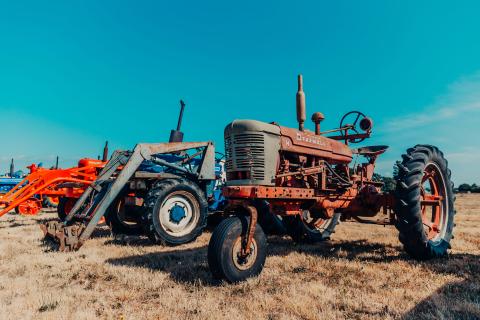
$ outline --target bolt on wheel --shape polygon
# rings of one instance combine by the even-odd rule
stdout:
[[[242,248],[242,237],[238,237],[232,249],[232,259],[235,266],[240,270],[247,270],[252,267],[255,262],[257,258],[257,247],[256,243],[253,238],[250,247],[250,251],[248,254],[244,254]]]
[[[178,245],[190,242],[199,236],[203,231],[205,227],[208,213],[208,204],[204,192],[195,182],[184,179],[165,179],[154,185],[149,191],[145,198],[144,204],[143,221],[145,232],[151,241],[158,244],[171,245]]]
[[[170,194],[163,202],[160,209],[160,224],[169,235],[180,237],[190,233],[194,229],[198,222],[199,218],[199,207],[198,202],[191,193],[183,191],[175,191]]]
[[[38,213],[41,210],[42,206],[41,202],[39,199],[35,198],[32,197],[21,203],[15,208],[15,212],[18,214],[25,215],[34,215]]]
[[[420,188],[422,220],[425,232],[429,240],[435,241],[443,237],[446,231],[446,221],[448,221],[448,203],[446,200],[446,191],[444,179],[440,170],[437,165],[433,163],[429,163],[425,168]]]

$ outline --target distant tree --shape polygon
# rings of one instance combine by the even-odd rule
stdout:
[[[384,186],[383,186],[382,190],[385,192],[390,192],[395,190],[396,186],[396,182],[394,178],[390,177],[383,177]]]
[[[395,178],[383,176],[377,173],[374,173],[373,176],[373,180],[383,182],[382,191],[386,192],[390,192],[395,190],[396,184]]]
[[[471,186],[471,190],[469,190],[473,193],[480,193],[480,186],[477,186],[474,182]]]
[[[393,166],[393,177],[397,177],[399,173],[399,170],[398,165],[402,163],[400,161],[396,161],[396,162]]]
[[[462,183],[464,184],[459,185],[458,190],[459,191],[457,192],[464,193],[471,191],[472,187],[468,184],[466,183]]]

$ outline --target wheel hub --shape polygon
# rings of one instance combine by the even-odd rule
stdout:
[[[242,240],[240,236],[235,243],[232,249],[232,256],[233,262],[236,268],[240,270],[246,270],[252,267],[256,260],[257,256],[256,244],[255,239],[253,239],[250,248],[250,253],[244,255],[242,251]]]
[[[446,222],[448,218],[448,211],[446,199],[446,192],[444,179],[438,166],[430,162],[426,167],[421,183],[420,191],[421,199],[421,206],[422,220],[425,232],[429,240],[434,240],[442,237],[442,234],[445,232]]]
[[[191,193],[184,191],[175,191],[168,196],[163,202],[160,208],[159,217],[161,226],[170,236],[180,237],[188,234],[195,228],[199,218],[199,209],[198,204],[195,198]]]
[[[41,207],[40,200],[33,198],[32,198],[25,201],[18,206],[19,213],[25,215],[34,215],[38,213],[41,209]]]
[[[175,204],[170,210],[170,220],[175,223],[180,223],[180,221],[186,217],[186,213],[184,207],[181,206],[177,204]]]

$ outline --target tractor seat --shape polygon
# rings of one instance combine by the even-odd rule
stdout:
[[[385,152],[389,147],[389,146],[382,145],[379,145],[375,146],[371,146],[361,147],[356,149],[352,149],[353,154],[357,154],[367,156],[374,156],[379,155]]]

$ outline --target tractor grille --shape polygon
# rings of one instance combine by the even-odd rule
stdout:
[[[264,149],[265,139],[263,134],[238,134],[225,137],[226,164],[227,174],[241,172],[247,173],[247,175],[242,177],[248,177],[251,179],[260,180],[264,180],[265,171],[265,153]]]

